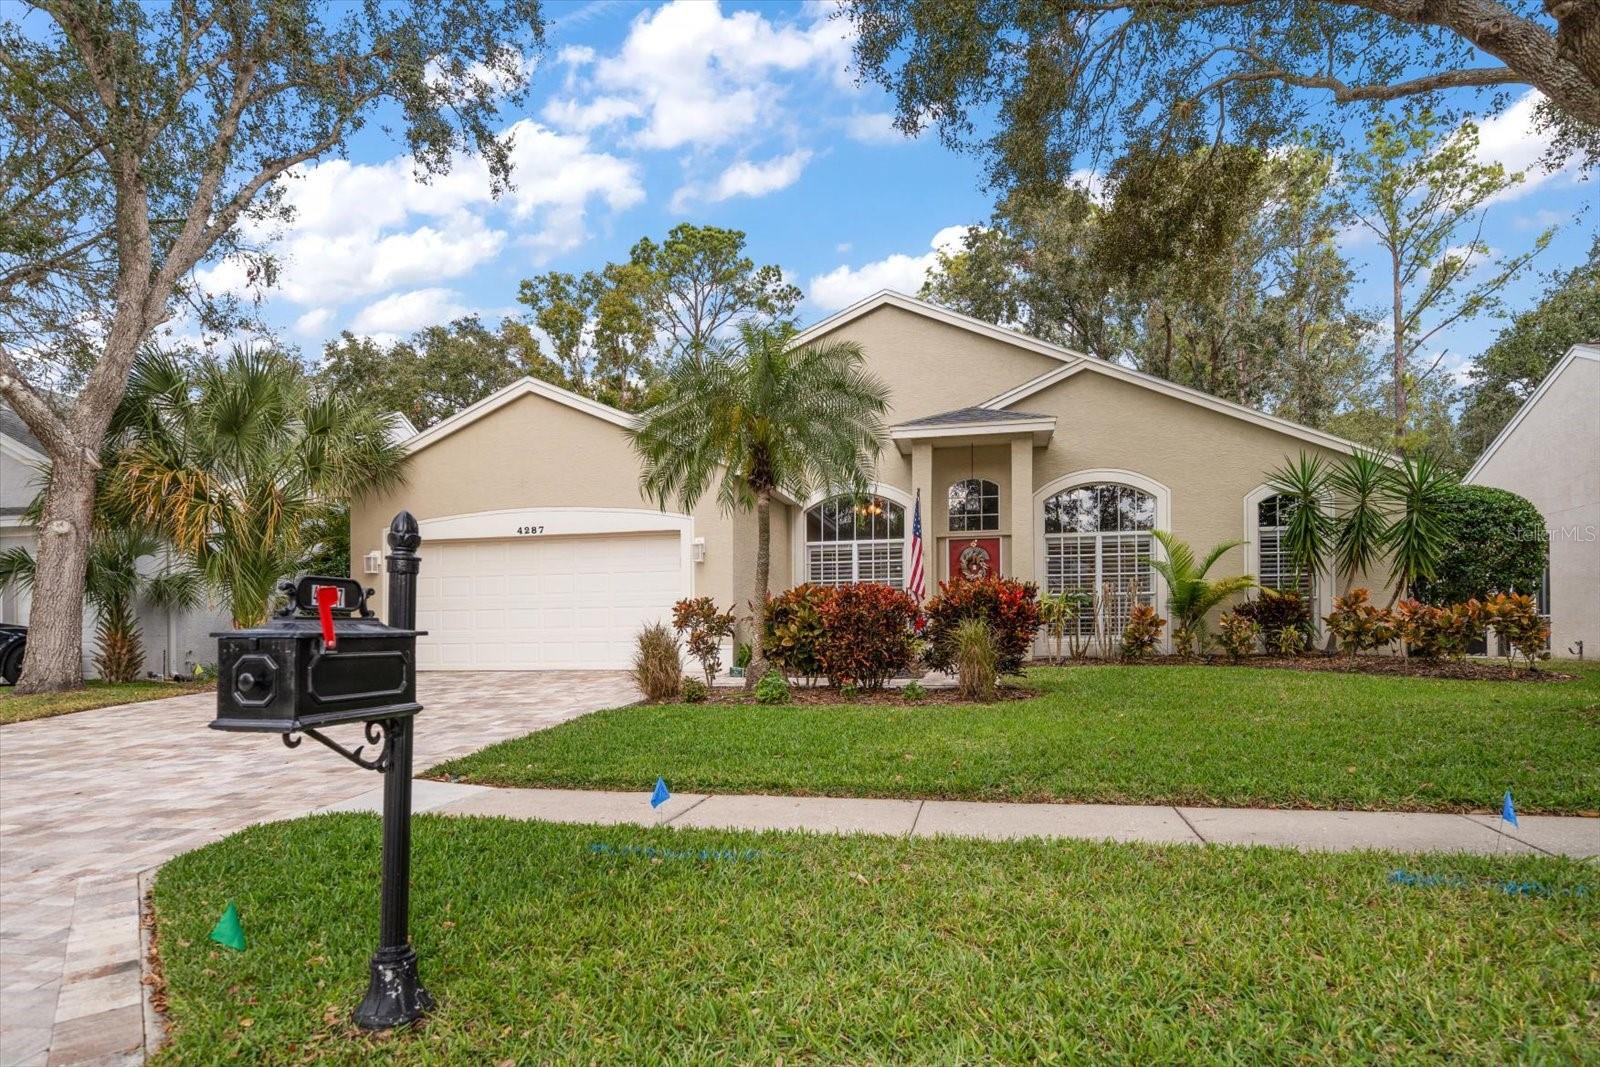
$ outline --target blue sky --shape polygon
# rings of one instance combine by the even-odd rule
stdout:
[[[547,4],[549,49],[535,70],[532,97],[504,120],[517,145],[516,190],[495,203],[481,165],[467,160],[447,177],[420,185],[399,146],[371,126],[351,144],[348,156],[308,167],[290,189],[299,217],[276,241],[283,277],[263,298],[263,317],[310,359],[342,329],[391,339],[472,311],[491,321],[522,311],[515,302],[518,280],[548,269],[581,271],[621,257],[639,236],[660,236],[681,220],[743,229],[757,262],[776,262],[807,294],[801,317],[809,322],[883,287],[915,292],[938,240],[950,240],[988,216],[993,196],[982,188],[980,160],[945,149],[931,133],[909,141],[890,126],[890,101],[878,88],[854,85],[846,26],[817,4],[562,0]],[[1578,214],[1595,190],[1570,173],[1536,174],[1491,210],[1484,236],[1496,250],[1511,253],[1529,247],[1542,228],[1561,227],[1536,267],[1539,273],[1582,261],[1595,229],[1594,213]],[[1483,153],[1519,170],[1535,162],[1544,144],[1529,122],[1535,97],[1529,94],[1483,127]],[[1446,366],[1458,371],[1499,325],[1486,318],[1445,336]],[[214,288],[239,288],[240,265],[223,263],[202,274]],[[1374,271],[1365,271],[1358,297],[1378,307],[1386,290]],[[1525,305],[1544,284],[1531,274],[1510,293],[1513,306]],[[1346,251],[1363,263],[1372,250],[1353,235]]]

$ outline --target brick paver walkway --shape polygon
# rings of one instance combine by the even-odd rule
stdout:
[[[140,1062],[145,1026],[140,994],[139,873],[252,823],[293,817],[364,793],[378,780],[313,743],[289,751],[270,735],[225,734],[205,729],[215,709],[215,696],[206,694],[84,712],[0,727],[0,1065]],[[426,706],[415,737],[417,770],[495,742],[638,698],[630,680],[618,673],[552,672],[548,673],[434,673],[421,675],[419,700]],[[328,731],[341,741],[359,742],[359,726]]]

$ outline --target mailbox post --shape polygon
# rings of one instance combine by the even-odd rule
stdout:
[[[218,730],[279,733],[285,746],[296,749],[307,735],[360,767],[384,774],[382,873],[379,946],[371,958],[369,987],[353,1018],[364,1029],[388,1029],[413,1022],[434,1005],[418,978],[417,957],[408,938],[412,746],[412,722],[422,706],[415,701],[415,607],[420,535],[416,519],[404,510],[394,517],[388,533],[388,625],[376,621],[366,602],[371,592],[349,578],[308,576],[282,587],[291,599],[278,616],[257,628],[213,634],[218,640],[218,714],[211,727]],[[367,744],[347,748],[320,732],[322,726],[362,722]],[[366,747],[382,743],[377,756],[367,757]]]

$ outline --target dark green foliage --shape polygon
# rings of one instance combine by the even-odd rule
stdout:
[[[1442,491],[1436,507],[1443,547],[1432,577],[1416,581],[1413,591],[1418,599],[1437,605],[1460,603],[1472,599],[1483,600],[1498,592],[1532,593],[1540,587],[1548,556],[1548,535],[1542,515],[1528,500],[1506,490],[1483,486],[1456,484]]]
[[[824,635],[821,607],[832,594],[830,587],[806,583],[786,590],[768,601],[763,645],[766,658],[792,679],[810,684],[823,675],[822,646]]]
[[[777,669],[772,669],[754,686],[754,694],[757,702],[763,705],[773,706],[787,703],[790,698],[790,689],[788,683]]]

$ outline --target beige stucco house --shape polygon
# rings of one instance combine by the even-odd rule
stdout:
[[[1201,550],[1228,538],[1246,541],[1218,564],[1215,574],[1250,573],[1273,585],[1290,579],[1277,553],[1277,510],[1265,484],[1270,470],[1302,450],[1331,457],[1355,449],[1342,439],[910,298],[884,291],[804,330],[798,340],[847,339],[861,344],[871,371],[891,387],[890,434],[868,499],[787,499],[773,517],[773,590],[803,581],[906,581],[914,504],[921,497],[929,593],[957,567],[986,565],[1049,589],[1114,585],[1165,610],[1165,592],[1147,564],[1154,529],[1169,529]],[[410,439],[409,484],[354,503],[351,553],[358,575],[381,587],[383,533],[392,514],[405,507],[420,519],[423,542],[418,624],[431,632],[419,652],[423,668],[510,669],[626,666],[640,624],[665,616],[679,597],[705,594],[742,610],[751,601],[755,528],[752,514],[725,515],[709,500],[689,513],[659,509],[639,492],[639,469],[627,436],[634,417],[539,381],[525,378]],[[1325,612],[1332,582],[1318,581],[1318,614]]]
[[[1556,656],[1600,655],[1600,345],[1582,343],[1569,350],[1470,469],[1464,481],[1513,491],[1530,501],[1543,515],[1551,542],[1545,587],[1540,592],[1541,610],[1551,618],[1551,653]]]

